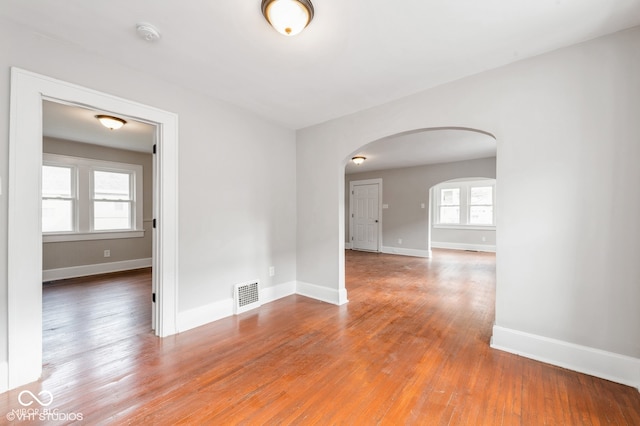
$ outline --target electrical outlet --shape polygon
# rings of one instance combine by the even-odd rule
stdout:
[[[110,250],[104,250],[104,256],[105,258],[110,257]]]
[[[401,245],[402,243],[402,239],[398,239],[398,244]]]
[[[269,268],[269,276],[271,277],[275,276],[275,268],[276,267],[272,266],[270,267]]]
[[[486,242],[486,237],[484,236],[482,236],[481,240],[483,241],[481,242]]]

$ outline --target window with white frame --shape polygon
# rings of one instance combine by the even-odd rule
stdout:
[[[434,225],[438,227],[467,228],[477,227],[482,228],[495,227],[495,179],[483,179],[481,180],[462,180],[445,182],[434,187]]]
[[[44,233],[51,232],[70,232],[74,231],[76,204],[76,181],[75,183],[76,169],[72,166],[60,165],[44,165],[42,169],[42,230]]]
[[[133,192],[131,186],[132,180],[132,173],[128,171],[118,171],[96,170],[94,168],[93,172],[91,189],[92,195],[92,229],[97,231],[131,229],[132,225]]]
[[[142,214],[142,166],[44,153],[43,157],[42,178],[42,227],[44,242],[116,238],[139,237],[143,236]]]

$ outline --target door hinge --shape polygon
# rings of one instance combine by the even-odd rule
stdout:
[[[354,239],[353,235],[351,238],[352,242]]]
[[[154,144],[153,147],[153,154],[156,154],[157,152],[157,144]]]
[[[352,212],[351,217],[354,218],[354,213],[353,214]]]
[[[152,293],[152,302],[155,303],[156,301],[156,293]]]
[[[152,227],[155,229],[157,225],[157,221],[154,217],[152,224]]]

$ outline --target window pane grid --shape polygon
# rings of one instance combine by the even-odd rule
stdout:
[[[441,189],[441,205],[460,205],[460,188],[452,188],[450,189]]]
[[[93,196],[94,200],[132,200],[131,181],[131,173],[113,172],[94,170],[93,191]]]
[[[63,232],[71,232],[75,230],[74,221],[75,213],[75,187],[74,168],[69,166],[47,165],[43,165],[42,170],[42,233]]]
[[[470,208],[469,223],[476,225],[493,225],[493,206],[471,206]]]
[[[437,202],[436,211],[436,223],[441,225],[480,226],[494,226],[494,184],[482,184],[477,181],[469,182],[460,182],[459,186],[455,186],[448,184],[443,187],[437,187],[436,198]]]
[[[93,217],[92,228],[96,231],[121,230],[132,229],[132,194],[131,185],[132,181],[130,173],[99,170],[94,170],[93,175]]]
[[[440,190],[440,200],[439,217],[440,223],[447,224],[460,224],[460,188],[449,188]]]
[[[123,230],[131,228],[131,202],[127,201],[94,201],[94,216],[93,229],[97,231],[112,230]]]
[[[458,206],[452,207],[454,206],[440,206],[440,223],[447,224],[460,224],[460,207]]]
[[[142,175],[143,169],[141,165],[119,163],[46,153],[43,153],[42,178],[42,232],[50,237],[59,234],[63,237],[77,235],[88,235],[92,233],[142,231],[142,206],[137,203],[137,197],[141,197],[143,188]]]
[[[59,199],[43,199],[42,204],[42,232],[46,233],[57,232],[70,232],[74,231],[73,220],[74,214],[73,216],[74,205],[73,200]]]
[[[493,188],[490,186],[486,186],[482,187],[470,187],[470,199],[469,201],[470,205],[493,205]]]

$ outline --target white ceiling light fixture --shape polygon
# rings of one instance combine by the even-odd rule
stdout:
[[[314,15],[314,9],[310,0],[262,0],[262,13],[270,24],[280,33],[286,36],[293,36],[301,32],[311,21]]]
[[[352,162],[357,165],[359,165],[363,163],[366,159],[366,157],[362,156],[355,156],[352,158]]]
[[[107,115],[96,115],[95,117],[99,120],[101,124],[111,130],[116,130],[120,128],[126,124],[125,120],[120,118]]]

